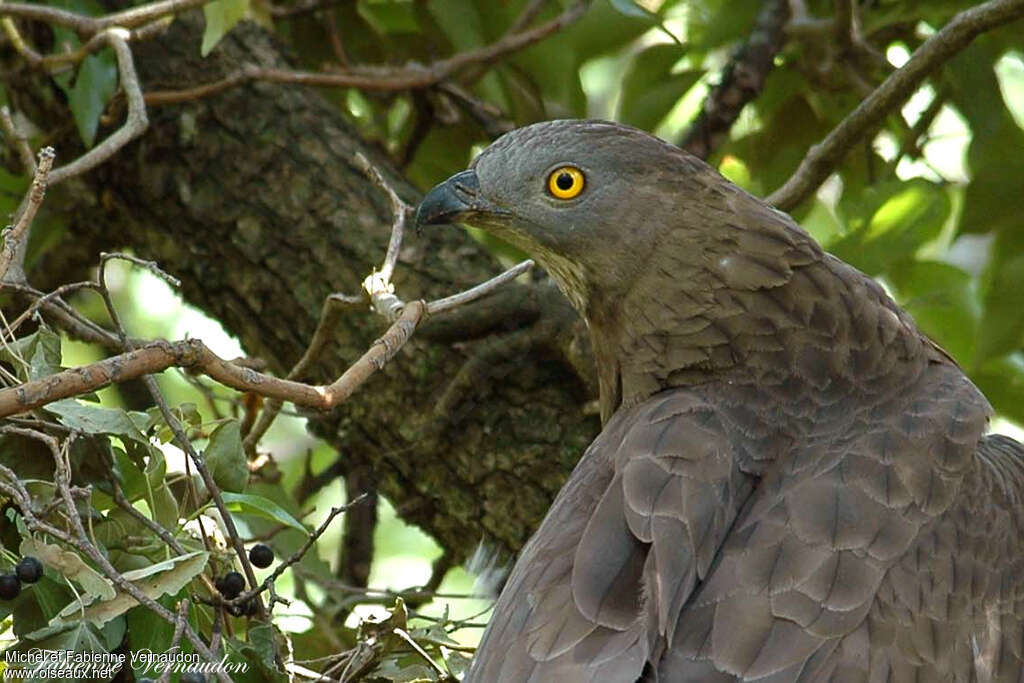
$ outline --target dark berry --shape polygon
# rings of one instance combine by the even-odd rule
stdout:
[[[179,683],[206,683],[206,678],[204,674],[200,672],[192,672],[191,671],[182,673],[179,679]]]
[[[11,600],[15,598],[19,595],[21,587],[20,582],[17,576],[11,573],[0,574],[0,599],[7,600]]]
[[[43,576],[43,567],[41,563],[37,558],[30,556],[24,556],[15,567],[15,573],[18,579],[22,582],[31,584],[36,582]]]
[[[252,547],[249,552],[249,559],[252,564],[259,568],[267,568],[272,564],[274,557],[273,550],[268,546],[264,544],[257,544]]]
[[[217,581],[215,585],[224,598],[232,599],[238,596],[245,587],[245,581],[241,574],[235,571],[231,571],[226,574]]]
[[[229,605],[228,608],[229,613],[237,617],[253,617],[258,615],[259,611],[258,602],[256,598],[251,598],[237,605]]]

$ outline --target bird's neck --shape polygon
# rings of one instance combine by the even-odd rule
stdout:
[[[779,403],[780,414],[800,407],[786,402],[808,394],[836,401],[853,391],[882,396],[916,378],[928,362],[941,356],[873,280],[815,247],[811,255],[791,264],[781,281],[774,273],[765,273],[763,287],[752,281],[741,286],[725,284],[721,275],[701,264],[665,264],[655,263],[625,296],[603,297],[595,291],[588,297],[586,313],[599,366],[602,416],[606,420],[619,405],[632,405],[659,391],[673,387],[720,383],[757,389]]]

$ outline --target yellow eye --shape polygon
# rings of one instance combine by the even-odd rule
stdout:
[[[583,174],[581,170],[573,166],[564,166],[554,170],[548,177],[548,189],[552,196],[561,199],[570,199],[575,197],[581,193],[585,183]]]

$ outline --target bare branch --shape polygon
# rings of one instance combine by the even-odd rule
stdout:
[[[338,319],[343,312],[360,307],[367,307],[368,303],[364,297],[349,297],[338,294],[332,294],[325,299],[320,318],[309,345],[303,355],[284,379],[291,380],[299,380],[319,358],[331,339]],[[271,425],[283,406],[283,399],[272,398],[264,407],[255,423],[243,439],[243,447],[246,453],[254,454],[256,445]]]
[[[100,266],[103,270],[109,260],[123,260],[146,269],[172,287],[177,288],[181,286],[180,280],[160,268],[156,261],[144,259],[120,252],[100,252]]]
[[[18,154],[25,169],[28,174],[33,175],[36,173],[36,162],[26,138],[19,133],[15,125],[10,111],[8,107],[5,105],[0,108],[0,128],[11,145]]]
[[[66,27],[76,31],[81,37],[88,37],[110,27],[134,28],[158,19],[206,4],[210,0],[164,0],[157,2],[152,2],[133,8],[100,17],[89,17],[65,10],[38,4],[16,3],[0,3],[0,16],[18,18]]]
[[[789,0],[764,0],[753,29],[745,42],[733,55],[723,71],[719,82],[711,91],[703,103],[699,114],[680,144],[681,147],[705,160],[728,135],[729,131],[748,102],[756,98],[763,88],[768,75],[774,67],[775,56],[781,49],[785,40],[784,28],[789,17]]]
[[[239,605],[267,590],[273,583],[278,578],[289,568],[301,560],[313,545],[326,531],[334,519],[340,514],[365,501],[367,496],[363,494],[343,505],[332,508],[325,519],[314,532],[309,535],[301,547],[285,560],[277,564],[274,570],[258,587],[242,593],[230,600],[223,601],[228,604]]]
[[[377,186],[387,193],[391,203],[394,217],[389,244],[381,267],[378,272],[385,283],[390,283],[391,278],[399,253],[404,234],[404,229],[412,209],[407,203],[402,200],[394,189],[383,177],[379,170],[361,153],[357,152],[354,156],[354,160],[361,171]]]
[[[430,302],[427,306],[427,313],[431,315],[447,311],[482,297],[534,267],[534,262],[528,259],[512,267],[495,277],[460,293]]]
[[[115,50],[121,86],[125,93],[128,105],[128,110],[124,124],[117,130],[88,152],[65,166],[56,169],[51,173],[50,182],[56,184],[68,178],[85,172],[104,162],[133,139],[142,134],[148,126],[148,119],[139,81],[135,69],[133,57],[127,44],[128,32],[122,28],[110,28],[103,34],[108,44]],[[170,2],[184,2],[187,0],[170,0]],[[0,8],[8,6],[0,4]]]
[[[172,104],[208,96],[250,81],[260,81],[334,87],[352,87],[370,91],[412,90],[431,87],[447,79],[459,71],[472,65],[490,65],[521,49],[538,42],[578,20],[585,13],[586,3],[578,0],[557,17],[533,28],[505,36],[491,45],[464,52],[426,66],[412,65],[398,68],[370,66],[359,66],[336,72],[314,72],[260,67],[248,65],[220,80],[189,89],[169,91],[153,91],[146,94],[145,100],[148,105]]]
[[[46,147],[40,151],[38,164],[31,187],[22,203],[16,223],[5,236],[3,247],[0,253],[0,281],[11,279],[15,281],[24,281],[23,263],[25,247],[30,227],[44,198],[48,183],[48,179],[55,156],[54,148]],[[15,272],[9,273],[13,265]]]
[[[207,348],[201,341],[192,339],[175,342],[158,341],[149,343],[122,354],[13,387],[0,390],[0,418],[39,407],[57,400],[95,391],[108,385],[142,377],[176,366],[204,373],[219,382],[235,389],[291,402],[304,407],[329,410],[346,401],[358,387],[390,360],[405,343],[425,315],[440,313],[482,297],[531,268],[533,261],[525,261],[497,276],[464,292],[428,303],[415,301],[405,304],[398,318],[367,352],[330,385],[310,385],[257,372],[245,366],[222,359]]]
[[[982,33],[1024,17],[1024,0],[991,0],[961,12],[917,49],[904,66],[895,71],[818,144],[812,147],[791,177],[778,189],[767,197],[767,201],[782,210],[791,210],[816,191],[851,148],[915,91],[927,76],[963,49],[976,37]]]

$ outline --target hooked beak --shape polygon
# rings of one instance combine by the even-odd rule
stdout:
[[[459,222],[473,214],[490,212],[490,207],[479,199],[479,183],[475,170],[467,170],[456,174],[431,189],[417,207],[414,223],[417,230],[426,225],[430,225]]]

